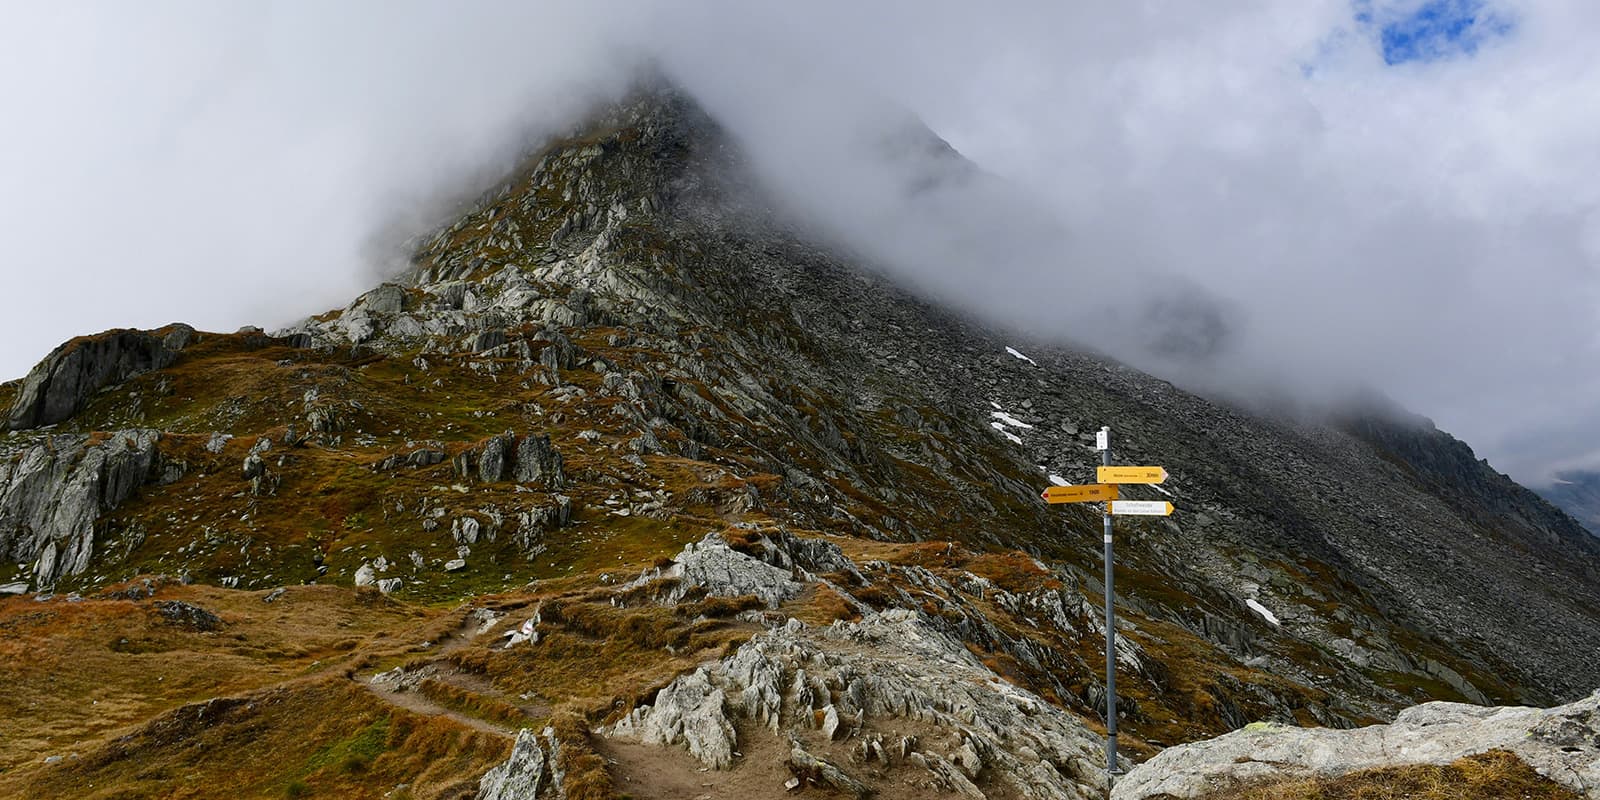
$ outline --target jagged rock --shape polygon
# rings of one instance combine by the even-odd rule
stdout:
[[[826,739],[832,740],[837,738],[841,732],[840,717],[837,708],[831,703],[823,708],[823,719],[821,725],[821,731]]]
[[[391,314],[396,314],[402,311],[406,295],[404,287],[391,283],[385,283],[362,295],[352,304],[351,309],[363,309],[372,313]]]
[[[194,329],[186,325],[177,324],[153,331],[118,329],[94,336],[75,338],[59,346],[29,372],[12,404],[7,425],[11,430],[24,430],[64,421],[79,411],[97,390],[170,365],[195,334]]]
[[[149,429],[116,432],[99,441],[76,435],[56,435],[26,449],[16,460],[0,463],[0,557],[15,563],[33,562],[37,584],[48,588],[61,576],[79,574],[87,568],[94,546],[95,524],[100,517],[130,497],[142,485],[159,477],[158,433]]]
[[[986,796],[963,771],[950,761],[936,754],[913,752],[907,756],[907,760],[928,770],[931,775],[934,786],[941,790],[953,793],[969,800],[984,800]]]
[[[735,729],[727,714],[725,694],[710,683],[707,670],[703,668],[673,682],[659,692],[653,704],[637,708],[613,727],[614,734],[660,745],[683,745],[696,758],[713,769],[725,769],[731,766],[737,741]]]
[[[869,796],[872,792],[866,785],[846,773],[836,765],[826,760],[815,756],[808,752],[797,742],[792,742],[789,756],[785,764],[793,776],[808,784],[838,791],[858,800]]]
[[[315,338],[313,331],[305,328],[313,328],[324,336],[341,336],[353,344],[362,344],[382,332],[395,318],[403,308],[406,296],[404,287],[394,284],[383,284],[356,299],[334,319],[327,323],[317,323],[311,319],[297,327],[300,332]]]
[[[514,540],[522,552],[531,554],[541,533],[568,525],[571,521],[572,507],[572,499],[564,495],[555,495],[553,505],[538,506],[517,513],[517,527]]]
[[[386,578],[377,580],[376,585],[381,593],[387,595],[399,590],[403,585],[403,579],[396,577],[394,578]]]
[[[720,535],[711,532],[699,542],[687,545],[669,568],[649,570],[631,585],[640,586],[662,579],[673,579],[670,586],[658,600],[669,605],[679,602],[692,590],[698,588],[716,596],[733,597],[753,594],[772,608],[800,594],[804,586],[791,578],[789,572],[732,549]]]
[[[481,779],[479,785],[478,800],[536,800],[547,797],[564,797],[564,791],[559,780],[553,753],[547,754],[545,743],[531,729],[522,729],[516,738],[510,757],[502,764],[488,771]],[[542,738],[553,746],[555,742],[554,729],[546,728]]]
[[[522,483],[541,483],[550,488],[557,489],[562,488],[566,481],[562,457],[552,444],[549,435],[530,436],[523,437],[517,448],[515,468],[515,480]]]
[[[30,584],[26,581],[15,581],[1,584],[0,585],[0,595],[14,595],[25,594],[29,589]]]
[[[481,524],[473,517],[458,517],[452,523],[452,538],[459,544],[477,544]]]
[[[503,434],[489,438],[484,444],[478,458],[478,470],[480,479],[486,482],[496,482],[506,480],[511,476],[513,465],[513,450],[515,446],[515,438],[512,432],[508,431]]]
[[[1492,750],[1507,750],[1517,755],[1542,775],[1593,798],[1600,798],[1600,691],[1580,701],[1548,709],[1521,707],[1488,707],[1442,702],[1427,703],[1401,711],[1393,723],[1349,730],[1307,729],[1261,722],[1214,739],[1168,748],[1127,775],[1113,791],[1113,800],[1139,800],[1161,796],[1184,798],[1201,796],[1241,780],[1338,775],[1361,770],[1420,764],[1442,765]]]
[[[961,741],[960,749],[983,753],[988,775],[1021,797],[1084,800],[1101,797],[1105,788],[1100,738],[1074,716],[1001,679],[954,638],[931,627],[912,611],[869,612],[859,623],[839,622],[825,628],[810,628],[795,620],[758,635],[731,655],[679,678],[659,693],[656,704],[638,708],[602,733],[663,744],[682,744],[709,766],[722,763],[722,753],[734,745],[733,720],[746,719],[773,730],[798,735],[813,726],[814,714],[832,701],[841,713],[890,726],[898,718],[934,727]],[[933,782],[960,792],[961,781],[941,775],[941,759],[924,759]],[[911,756],[916,746],[909,737],[901,743],[901,759]],[[690,743],[685,730],[695,731],[700,743]],[[949,772],[966,780],[960,768],[950,765]]]
[[[507,343],[507,336],[503,330],[491,330],[479,333],[473,339],[467,349],[473,352],[484,352],[501,346]]]
[[[166,623],[198,631],[206,632],[218,630],[222,625],[221,619],[213,613],[194,605],[181,601],[157,601],[152,606]]]
[[[370,563],[363,561],[356,571],[354,578],[354,586],[359,587],[371,586],[377,581],[375,569]]]
[[[444,571],[449,572],[459,571],[465,569],[467,564],[464,558],[458,558],[447,561],[444,565]]]

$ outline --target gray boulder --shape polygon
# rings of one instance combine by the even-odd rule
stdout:
[[[486,441],[479,458],[479,474],[482,481],[489,482],[497,482],[506,480],[512,475],[513,459],[513,449],[515,445],[515,436],[510,430],[501,435],[492,437]]]
[[[1308,777],[1330,777],[1361,770],[1416,765],[1442,765],[1492,750],[1507,750],[1517,755],[1541,774],[1590,798],[1600,798],[1600,691],[1580,701],[1548,709],[1521,707],[1488,707],[1442,702],[1427,703],[1402,711],[1393,723],[1349,730],[1307,729],[1261,722],[1214,739],[1169,748],[1127,774],[1112,794],[1113,800],[1138,800],[1167,795],[1184,799],[1209,794],[1241,780]]]
[[[548,753],[542,738],[529,729],[522,729],[516,738],[511,755],[504,763],[488,771],[480,780],[478,800],[535,800],[539,798],[564,796],[559,771],[554,763],[554,753]],[[546,728],[543,737],[554,745],[553,729]]]
[[[700,542],[687,544],[669,568],[648,570],[632,583],[629,587],[641,587],[656,581],[671,580],[671,586],[655,599],[666,604],[675,604],[682,601],[693,589],[703,589],[713,596],[730,597],[752,595],[761,598],[771,609],[799,595],[805,586],[792,578],[790,571],[771,565],[749,555],[733,550],[718,533],[709,533]]]
[[[523,438],[517,448],[514,472],[515,480],[522,483],[541,483],[551,488],[562,488],[565,484],[565,477],[563,460],[552,444],[549,435],[530,435]]]
[[[27,375],[10,411],[7,426],[12,430],[26,430],[63,421],[80,411],[97,390],[170,365],[194,336],[195,330],[187,325],[175,324],[155,331],[119,329],[93,336],[75,338],[57,347]]]

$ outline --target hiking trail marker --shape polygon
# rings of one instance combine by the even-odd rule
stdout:
[[[1108,484],[1159,484],[1164,482],[1169,475],[1163,467],[1155,466],[1102,466],[1097,469],[1097,482]]]
[[[1115,516],[1169,516],[1175,508],[1169,501],[1119,500],[1119,485],[1132,484],[1154,485],[1162,483],[1170,476],[1161,466],[1113,466],[1110,444],[1110,427],[1104,426],[1096,433],[1096,449],[1100,452],[1101,460],[1094,484],[1049,487],[1041,493],[1041,499],[1050,504],[1089,502],[1104,502],[1103,520],[1106,678],[1105,683],[1107,736],[1105,749],[1107,773],[1112,777],[1123,773],[1117,762],[1117,726],[1115,668],[1115,641],[1113,521]]]
[[[1173,512],[1174,508],[1170,502],[1162,501],[1151,501],[1115,500],[1110,502],[1110,514],[1117,516],[1133,515],[1138,516],[1168,516]]]
[[[1053,504],[1087,502],[1114,501],[1118,496],[1118,490],[1115,485],[1095,484],[1086,485],[1052,486],[1041,492],[1041,497],[1048,503]]]

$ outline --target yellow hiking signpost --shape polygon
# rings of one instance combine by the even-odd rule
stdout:
[[[1102,466],[1097,469],[1097,482],[1105,484],[1161,484],[1169,475],[1163,467],[1155,466]]]
[[[1091,484],[1087,485],[1063,486],[1052,486],[1047,488],[1041,493],[1041,497],[1049,504],[1109,501],[1116,500],[1118,496],[1118,488],[1114,485]]]
[[[1170,476],[1161,466],[1115,466],[1111,465],[1110,427],[1102,427],[1096,437],[1096,448],[1101,454],[1101,465],[1097,469],[1096,483],[1076,486],[1052,486],[1042,491],[1041,496],[1047,503],[1106,502],[1103,516],[1104,538],[1104,573],[1106,679],[1105,683],[1107,736],[1105,748],[1108,774],[1113,776],[1123,773],[1117,763],[1117,725],[1115,671],[1115,642],[1113,520],[1115,516],[1169,516],[1175,508],[1168,501],[1119,500],[1119,484],[1161,484]]]

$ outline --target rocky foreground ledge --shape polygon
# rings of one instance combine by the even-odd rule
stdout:
[[[1260,722],[1218,738],[1170,748],[1130,772],[1113,790],[1112,800],[1138,800],[1161,797],[1191,798],[1214,795],[1242,782],[1307,777],[1333,777],[1363,770],[1420,765],[1445,765],[1470,756],[1498,750],[1511,752],[1547,778],[1591,798],[1600,798],[1600,695],[1600,691],[1581,701],[1548,709],[1521,707],[1486,707],[1444,702],[1427,703],[1402,711],[1393,723],[1349,730],[1309,729]]]

